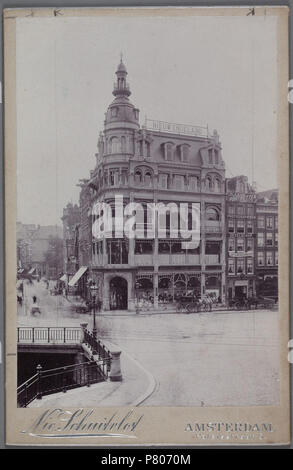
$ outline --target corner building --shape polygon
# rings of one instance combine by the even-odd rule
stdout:
[[[220,141],[216,130],[210,135],[207,128],[195,126],[188,126],[146,119],[144,125],[139,125],[139,110],[128,100],[131,93],[126,79],[127,71],[121,59],[116,72],[116,80],[113,91],[114,99],[105,113],[104,131],[100,133],[96,158],[96,166],[83,186],[89,193],[91,208],[97,201],[109,203],[113,208],[112,215],[115,216],[114,201],[115,195],[122,195],[125,206],[130,202],[140,202],[145,209],[147,203],[196,203],[200,204],[201,222],[200,245],[196,248],[185,250],[182,238],[170,238],[168,227],[170,216],[166,216],[167,230],[165,239],[159,238],[156,231],[152,240],[145,237],[128,239],[122,236],[92,240],[91,259],[88,276],[99,285],[103,309],[123,309],[134,310],[139,299],[147,298],[157,309],[160,303],[168,303],[187,291],[196,291],[201,295],[213,295],[225,300],[225,166],[222,158]],[[147,222],[145,218],[141,228],[142,234],[147,228]],[[95,215],[89,214],[91,225],[95,220]]]

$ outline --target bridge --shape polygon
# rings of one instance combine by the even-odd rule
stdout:
[[[111,381],[121,381],[122,377],[120,363],[120,357],[121,351],[111,351],[91,332],[87,328],[88,323],[83,323],[78,327],[18,327],[17,331],[18,353],[41,353],[45,352],[58,353],[81,353],[86,357],[86,361],[73,364],[67,366],[44,370],[39,364],[34,374],[17,388],[17,399],[18,407],[27,407],[33,400],[42,398],[42,396],[62,391],[65,392],[70,389],[85,386],[89,387],[91,384],[101,382],[109,379]]]

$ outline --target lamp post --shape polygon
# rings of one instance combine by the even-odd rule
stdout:
[[[95,282],[90,286],[91,298],[92,296],[93,312],[93,328],[92,332],[94,341],[95,341],[97,337],[96,320],[96,298],[98,291],[98,287]],[[96,354],[95,346],[93,349],[93,354]]]

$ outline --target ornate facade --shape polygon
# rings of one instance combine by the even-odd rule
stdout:
[[[159,238],[157,231],[152,239],[141,238],[131,239],[116,237],[98,240],[93,237],[91,245],[91,258],[89,262],[89,278],[96,281],[100,288],[100,295],[104,309],[134,309],[141,298],[146,296],[156,309],[159,303],[173,300],[180,294],[189,290],[196,291],[201,295],[210,294],[225,300],[225,254],[226,250],[225,221],[225,166],[222,157],[221,146],[217,132],[209,133],[207,128],[180,125],[147,120],[142,127],[139,122],[139,110],[128,100],[131,93],[126,79],[127,73],[125,66],[121,60],[116,72],[116,80],[113,91],[114,99],[109,106],[105,115],[104,130],[100,133],[95,168],[91,173],[89,180],[83,182],[82,191],[88,194],[87,212],[81,210],[81,218],[87,217],[90,227],[95,220],[95,216],[90,209],[98,201],[113,205],[115,195],[122,195],[124,203],[137,202],[146,207],[147,203],[196,203],[200,204],[201,222],[201,233],[199,247],[185,250],[182,238],[170,238],[167,233],[165,239]],[[142,224],[142,232],[148,228],[145,220]]]

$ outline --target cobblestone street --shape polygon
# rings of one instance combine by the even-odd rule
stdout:
[[[97,316],[98,334],[102,339],[110,341],[122,350],[121,362],[123,367],[123,352],[127,353],[141,364],[154,378],[156,385],[152,394],[142,405],[147,406],[232,406],[267,405],[278,404],[279,399],[278,352],[278,311],[251,310],[192,314],[191,315],[171,313],[137,315],[124,312],[106,312]],[[88,314],[77,314],[69,302],[61,296],[51,296],[42,282],[33,286],[26,286],[27,298],[35,293],[38,298],[42,313],[39,317],[24,314],[24,307],[19,310],[19,326],[77,326],[82,322],[88,322],[92,328],[92,316]]]

